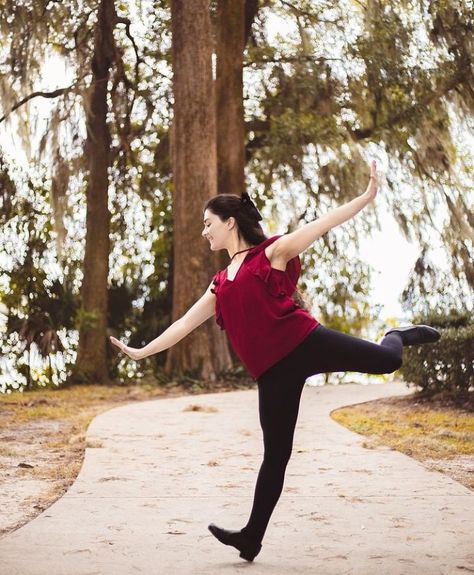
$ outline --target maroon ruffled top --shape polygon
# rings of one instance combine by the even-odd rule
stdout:
[[[305,310],[292,298],[301,270],[301,264],[299,255],[288,261],[285,272],[271,267],[271,263],[265,254],[265,248],[281,236],[275,235],[265,240],[248,251],[234,279],[227,279],[227,268],[221,270],[214,275],[212,292],[216,295],[216,323],[226,332],[235,351],[253,377],[257,378],[301,343],[319,323],[309,312]]]

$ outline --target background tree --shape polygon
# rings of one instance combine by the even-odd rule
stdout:
[[[270,1],[259,11],[255,45],[249,50],[246,65],[261,84],[263,96],[258,111],[247,123],[251,159],[249,168],[268,191],[276,182],[305,189],[307,202],[300,215],[326,208],[326,198],[339,204],[365,185],[367,153],[377,155],[388,168],[386,182],[389,188],[385,201],[407,239],[414,239],[428,251],[436,239],[444,245],[455,282],[465,291],[474,287],[472,258],[467,255],[473,251],[472,186],[472,161],[459,134],[470,127],[473,107],[472,42],[473,14],[468,2],[421,2],[414,4],[371,1],[361,3],[339,2]],[[265,23],[276,14],[294,23],[294,33],[274,40],[269,37]],[[353,238],[377,224],[374,213],[367,212],[353,227]]]
[[[173,207],[174,237],[173,320],[180,318],[203,292],[203,286],[207,285],[212,272],[212,263],[207,255],[208,246],[196,250],[196,238],[201,238],[203,223],[201,210],[206,200],[217,193],[216,117],[215,94],[212,73],[212,38],[208,0],[172,0],[173,93],[174,99],[172,137],[172,159],[174,188]],[[168,351],[166,369],[169,373],[178,372],[196,373],[201,377],[214,377],[216,369],[227,367],[215,363],[225,356],[222,352],[223,339],[218,332],[217,326],[213,323],[204,330],[194,331],[181,346],[179,342]]]
[[[394,215],[407,239],[418,242],[421,254],[410,280],[406,310],[420,299],[465,301],[472,306],[473,203],[471,134],[472,130],[472,13],[467,2],[419,3],[351,2],[255,0],[244,3],[243,107],[240,103],[238,80],[227,94],[233,110],[243,109],[246,186],[265,215],[269,233],[284,233],[353,197],[366,185],[366,160],[374,155],[387,170],[380,201],[355,219],[326,235],[304,254],[302,283],[314,300],[314,312],[337,325],[350,316],[354,330],[363,328],[363,310],[371,305],[367,284],[371,272],[357,252],[358,238],[379,226],[379,209],[385,207]],[[162,331],[184,310],[186,301],[173,297],[177,273],[173,249],[176,226],[170,158],[170,129],[173,113],[170,3],[165,0],[148,3],[120,2],[114,34],[115,50],[109,85],[108,127],[111,138],[109,180],[110,233],[108,326],[114,335],[130,339],[130,346],[143,345]],[[1,17],[0,65],[1,116],[8,115],[13,130],[24,136],[23,147],[31,153],[23,182],[17,181],[21,193],[28,194],[27,177],[44,181],[49,192],[54,226],[50,249],[60,266],[51,264],[48,274],[70,288],[78,302],[84,272],[87,173],[84,95],[91,83],[94,33],[100,2],[89,0],[83,3],[5,2]],[[241,10],[243,5],[211,2],[218,76],[232,48],[232,77],[238,79],[239,41],[230,43],[219,65],[219,51],[227,48],[217,41],[224,25],[231,39],[230,16],[222,22],[223,9]],[[168,354],[157,354],[142,367],[115,356],[108,357],[111,376],[141,377],[148,367],[159,378]],[[52,111],[35,155],[35,94],[48,96]],[[48,88],[44,73],[50,60],[67,63],[68,74],[59,85]],[[12,283],[10,274],[1,284],[3,302],[5,290],[25,291],[28,286]],[[229,364],[224,344],[213,358],[216,368]],[[11,204],[7,185],[0,196],[7,215]],[[25,247],[28,238],[20,226],[14,241]],[[441,269],[442,258],[432,249],[438,242],[445,254],[446,270]],[[2,238],[13,239],[13,225],[1,229]],[[199,260],[208,261],[208,246],[203,242]],[[213,269],[228,264],[224,253]],[[241,158],[231,170],[242,174]],[[445,273],[450,280],[442,285],[438,280]],[[31,215],[36,226],[41,225],[37,215]]]
[[[108,265],[110,246],[109,236],[110,230],[110,214],[108,206],[108,171],[110,166],[111,146],[111,136],[107,121],[110,69],[114,62],[116,49],[113,34],[117,19],[113,0],[101,0],[94,35],[94,52],[92,60],[92,80],[85,105],[87,136],[85,146],[85,151],[88,164],[87,177],[87,201],[86,234],[84,264],[84,277],[81,289],[81,321],[79,325],[79,341],[75,372],[95,383],[109,381],[106,352]]]
[[[245,132],[243,94],[243,63],[245,40],[245,0],[219,0],[217,4],[216,41],[216,87],[217,109],[217,147],[218,193],[232,193],[240,195],[245,191]]]
[[[137,77],[138,56],[135,43],[129,32],[130,22],[125,18],[117,16],[113,2],[104,0],[98,3],[92,2],[82,11],[83,6],[51,6],[46,3],[8,4],[2,24],[13,22],[13,27],[2,27],[8,31],[10,53],[4,64],[16,73],[17,85],[2,82],[2,101],[6,113],[3,119],[14,111],[24,112],[19,118],[26,125],[30,118],[28,105],[31,100],[40,96],[48,98],[61,98],[52,113],[40,143],[38,161],[44,153],[54,160],[55,168],[51,177],[51,199],[56,231],[56,245],[58,258],[64,265],[64,282],[68,284],[78,269],[67,265],[71,262],[64,255],[66,236],[65,217],[71,214],[71,184],[74,177],[85,192],[87,208],[85,248],[85,257],[82,263],[82,303],[78,310],[76,319],[79,330],[79,343],[77,361],[72,374],[76,380],[108,381],[108,359],[106,355],[106,333],[108,317],[107,285],[109,250],[108,180],[111,164],[115,161],[117,180],[125,184],[130,181],[126,159],[131,154],[128,139],[133,99],[128,95],[134,85],[127,77],[126,67],[121,51],[114,38],[113,29],[118,23],[126,25],[126,33],[133,46],[136,58],[135,73]],[[66,88],[49,91],[34,90],[34,83],[50,55],[47,49],[59,51],[63,57],[67,57],[72,69],[76,71],[76,81]],[[81,105],[86,127],[85,139],[81,134],[80,121],[76,109],[78,101]],[[111,145],[109,112],[113,112],[114,122],[115,149]],[[29,152],[30,133],[23,129],[25,145]],[[114,63],[113,76],[109,85],[110,71]],[[60,130],[67,123],[65,138]],[[114,107],[109,110],[109,97]],[[91,71],[88,85],[87,70]],[[71,139],[75,146],[67,146]],[[27,93],[22,99],[17,96]]]

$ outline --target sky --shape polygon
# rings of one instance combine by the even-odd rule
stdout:
[[[376,303],[384,304],[381,313],[383,317],[403,317],[404,313],[401,308],[398,299],[408,281],[409,274],[419,254],[419,247],[415,244],[407,242],[400,232],[397,224],[387,211],[381,211],[381,222],[383,231],[376,230],[371,237],[366,237],[361,241],[360,248],[361,259],[369,263],[374,268],[373,281],[373,295]]]

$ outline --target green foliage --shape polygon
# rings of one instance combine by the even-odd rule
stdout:
[[[414,267],[400,298],[403,309],[412,315],[426,316],[432,315],[434,309],[446,310],[451,309],[463,309],[472,313],[474,304],[473,293],[466,278],[466,274],[473,273],[474,268],[472,260],[469,262],[467,257],[459,261],[454,253],[452,265],[456,265],[456,274],[453,278],[453,271],[439,270],[429,256],[428,250],[424,248],[415,262]]]
[[[261,3],[245,56],[244,88],[247,131],[248,182],[259,208],[281,204],[280,190],[300,191],[291,228],[319,216],[331,207],[353,198],[367,184],[367,155],[378,154],[388,165],[388,202],[402,230],[428,249],[438,227],[453,273],[440,281],[439,269],[420,258],[405,293],[406,308],[417,311],[436,300],[473,303],[466,286],[474,287],[472,197],[473,162],[469,144],[462,154],[463,122],[474,110],[472,85],[473,15],[471,2],[456,0],[433,2],[330,2],[326,0],[271,0]],[[14,207],[14,183],[0,163],[2,241],[16,265],[6,272],[8,288],[0,298],[19,319],[36,317],[27,330],[47,337],[53,351],[53,332],[63,327],[72,331],[78,295],[81,237],[77,230],[84,229],[83,215],[67,218],[75,205],[84,208],[86,162],[84,155],[84,104],[89,82],[97,3],[28,2],[6,2],[1,15],[0,91],[5,112],[38,87],[46,59],[54,52],[67,65],[74,88],[52,101],[51,115],[39,148],[51,168],[49,179],[42,179],[42,201],[52,201],[54,216],[36,203],[37,184],[30,184],[31,197]],[[116,5],[121,14],[132,19],[130,30],[139,54],[122,24],[115,29],[117,63],[111,77],[109,127],[113,141],[110,172],[111,250],[108,326],[118,337],[128,333],[132,347],[148,342],[169,325],[172,305],[173,205],[170,154],[170,126],[172,121],[170,1],[131,3],[125,0]],[[309,269],[316,278],[314,292],[321,319],[334,328],[359,333],[377,314],[370,302],[368,272],[356,257],[345,254],[361,233],[376,225],[372,211],[365,211],[354,226],[347,224],[342,235],[332,234],[317,244]],[[23,106],[15,111],[25,147],[34,141],[32,107]],[[280,18],[285,33],[272,37],[269,26],[275,16]],[[28,178],[38,182],[38,162],[30,161]],[[52,278],[51,266],[60,263],[59,279]],[[115,356],[110,356],[112,371],[120,368]],[[9,335],[20,334],[20,324],[15,324]],[[158,365],[165,360],[162,353],[152,360]],[[122,375],[129,370],[121,361]]]
[[[470,391],[474,391],[474,323],[471,316],[463,312],[452,310],[445,314],[438,311],[429,315],[416,317],[414,322],[430,325],[440,330],[441,334],[441,339],[433,345],[411,346],[404,349],[404,361],[400,371],[403,377],[409,384],[421,388],[422,394],[428,397],[448,398],[460,401],[465,401]]]
[[[49,222],[50,210],[46,200],[48,192],[43,182],[34,182],[30,180],[27,186],[29,197],[25,197],[24,190],[14,187],[15,193],[10,195],[8,216],[0,234],[0,243],[11,265],[10,269],[4,269],[2,278],[6,285],[6,289],[0,289],[0,300],[8,309],[5,334],[0,348],[2,355],[8,356],[15,355],[18,373],[29,389],[34,386],[36,377],[32,368],[30,352],[32,345],[42,358],[47,360],[49,364],[46,369],[49,379],[53,377],[50,360],[51,356],[65,349],[65,344],[60,333],[61,329],[72,329],[76,303],[71,290],[71,283],[66,280],[62,282],[55,278],[51,278],[47,273],[49,254],[49,247],[53,242]],[[12,241],[12,237],[19,237],[23,234],[26,239],[24,250],[19,250],[18,242]],[[11,381],[17,386],[20,381]],[[14,186],[12,178],[8,181]]]
[[[472,228],[468,225],[473,201],[472,152],[460,153],[464,132],[474,110],[472,91],[474,13],[471,2],[341,2],[337,3],[296,1],[283,4],[274,0],[260,10],[261,25],[256,36],[258,41],[247,52],[248,76],[263,86],[256,120],[249,122],[249,167],[269,197],[280,182],[287,186],[301,180],[307,191],[307,213],[314,204],[341,203],[353,197],[365,185],[368,150],[387,162],[388,204],[405,235],[427,249],[431,247],[442,215],[444,220],[439,233],[452,273],[451,283],[466,294],[466,286],[474,287],[473,245]],[[264,20],[276,11],[290,27],[286,37],[271,37]],[[352,239],[361,231],[362,223]],[[381,177],[382,193],[385,183]]]
[[[370,300],[370,284],[371,274],[369,266],[360,262],[351,260],[351,253],[334,253],[331,245],[327,240],[324,249],[313,255],[311,263],[306,264],[308,268],[316,270],[311,282],[311,293],[314,293],[315,315],[322,323],[328,327],[348,333],[361,336],[364,332],[376,319],[380,310],[378,306],[374,306]],[[329,273],[322,274],[321,269],[329,270]],[[308,272],[308,279],[312,274]]]

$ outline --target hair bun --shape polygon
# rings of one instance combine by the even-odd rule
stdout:
[[[255,217],[256,221],[259,221],[263,219],[261,215],[249,196],[247,192],[243,192],[241,196],[241,202],[244,208],[248,209],[251,214]]]

